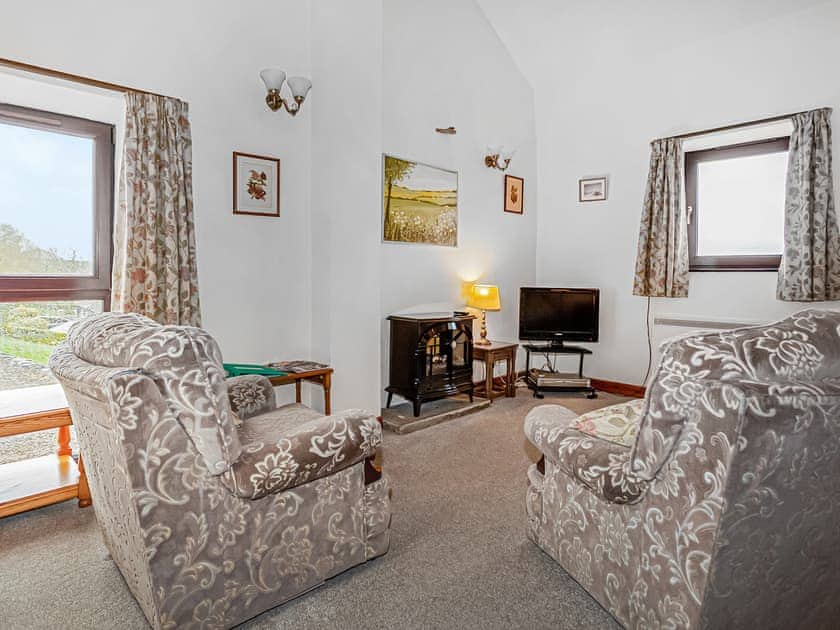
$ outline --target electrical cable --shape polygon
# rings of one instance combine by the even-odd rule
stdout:
[[[646,371],[642,385],[646,386],[652,365],[652,341],[651,337],[650,314],[651,297],[647,296],[646,321],[647,338],[648,350],[648,362]]]

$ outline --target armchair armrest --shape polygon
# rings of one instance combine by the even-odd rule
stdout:
[[[242,375],[227,378],[228,395],[232,411],[242,420],[277,408],[275,391],[269,379],[261,375]]]
[[[630,470],[630,448],[580,431],[577,427],[578,416],[569,410],[556,405],[542,405],[531,410],[525,419],[525,433],[530,442],[544,455],[536,467],[543,474],[549,464],[584,486],[603,500],[619,504],[636,503],[642,496],[647,484],[636,479]]]
[[[575,424],[578,416],[573,412],[559,405],[541,405],[532,409],[526,416],[524,429],[527,439],[550,461],[555,464],[559,464],[557,444],[564,437],[567,430]]]
[[[254,419],[244,424],[241,434],[243,449],[239,458],[225,475],[223,481],[230,491],[242,498],[258,499],[331,474],[373,457],[382,440],[381,428],[375,414],[354,408],[329,416],[303,419],[299,424],[271,422],[269,417]],[[376,475],[376,470],[366,470],[367,476]]]

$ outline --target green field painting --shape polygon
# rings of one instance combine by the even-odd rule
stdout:
[[[385,155],[383,161],[383,236],[385,241],[396,242],[421,243],[457,247],[457,172],[442,169]]]

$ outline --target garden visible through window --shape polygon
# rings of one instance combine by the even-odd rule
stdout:
[[[76,321],[103,311],[110,300],[111,229],[113,200],[113,156],[112,125],[50,112],[0,104],[0,226],[0,418],[66,407],[63,394],[48,368],[49,357]]]

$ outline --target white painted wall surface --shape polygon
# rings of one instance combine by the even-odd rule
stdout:
[[[535,2],[529,11],[498,0],[480,0],[523,68],[527,68],[536,88],[539,167],[539,207],[537,274],[539,284],[562,286],[596,286],[601,288],[601,341],[594,346],[589,373],[602,378],[640,384],[646,367],[645,298],[631,296],[639,222],[649,161],[649,143],[653,138],[824,106],[840,108],[840,81],[833,79],[840,54],[840,3],[815,0],[757,2],[753,0],[661,3],[648,0],[618,5],[604,2],[569,4]],[[717,273],[691,273],[689,299],[654,299],[652,316],[661,313],[769,322],[804,307],[775,300],[776,273]],[[608,202],[577,203],[577,179],[591,174],[610,174]]]
[[[388,0],[384,5],[383,152],[459,172],[459,219],[457,248],[417,244],[381,243],[380,248],[381,285],[382,385],[388,384],[389,327],[385,317],[393,313],[463,308],[462,284],[464,280],[489,282],[500,286],[502,311],[487,313],[490,338],[516,341],[518,329],[518,287],[535,282],[536,215],[536,154],[533,92],[474,0],[412,2],[408,0]],[[488,169],[483,162],[487,144],[502,144],[517,151],[507,172],[525,179],[525,204],[523,216],[503,212],[503,172]],[[456,126],[457,136],[436,134],[435,127]]]
[[[387,313],[462,306],[462,280],[480,279],[501,286],[503,311],[487,316],[491,337],[516,340],[519,285],[599,286],[602,290],[602,336],[587,370],[597,377],[640,383],[648,351],[644,331],[644,300],[630,295],[638,229],[651,138],[818,106],[840,106],[840,82],[832,80],[840,50],[840,5],[822,0],[710,2],[705,4],[641,2],[630,5],[533,3],[528,6],[494,0],[412,3],[407,0],[367,0],[361,3],[261,1],[242,13],[223,3],[152,1],[126,19],[125,5],[81,0],[73,3],[37,2],[8,8],[0,25],[0,55],[184,98],[191,108],[199,269],[205,326],[217,337],[228,360],[243,361],[305,356],[332,361],[337,369],[334,406],[378,406],[387,376]],[[381,243],[381,152],[459,170],[459,248]],[[800,307],[774,300],[775,274],[692,274],[688,300],[655,300],[652,313],[757,321],[778,318]],[[233,149],[282,158],[281,219],[231,215],[231,153]],[[298,118],[268,111],[257,72],[268,65],[313,77],[314,89]],[[502,213],[503,174],[483,167],[484,145],[501,143],[518,149],[509,172],[526,179],[525,215]],[[604,173],[610,176],[609,201],[590,205],[577,203],[577,178]],[[455,137],[436,135],[434,126],[456,125]],[[0,83],[0,100],[16,101],[7,83]],[[480,10],[485,10],[506,40],[503,44]]]
[[[217,338],[228,361],[257,361],[280,357],[305,357],[309,354],[310,284],[309,156],[311,111],[307,102],[298,118],[270,112],[264,104],[264,89],[257,72],[266,66],[279,66],[291,74],[309,75],[309,2],[256,0],[247,11],[235,11],[232,4],[216,2],[148,0],[140,10],[129,10],[129,4],[80,0],[72,3],[53,1],[19,3],[4,8],[0,28],[0,56],[179,97],[189,102],[193,136],[194,190],[199,276],[204,326]],[[232,215],[232,154],[234,150],[281,158],[281,217],[277,219]],[[0,101],[15,102],[3,86],[0,82]],[[284,399],[291,393],[281,390]]]
[[[312,2],[312,78],[313,82],[312,167],[312,309],[312,345],[315,358],[329,361],[335,370],[333,389],[333,410],[354,407],[379,412],[380,375],[379,322],[380,276],[378,245],[380,182],[379,171],[382,139],[382,0],[365,0],[349,3],[338,0]],[[320,408],[320,396],[313,395],[313,405]]]

